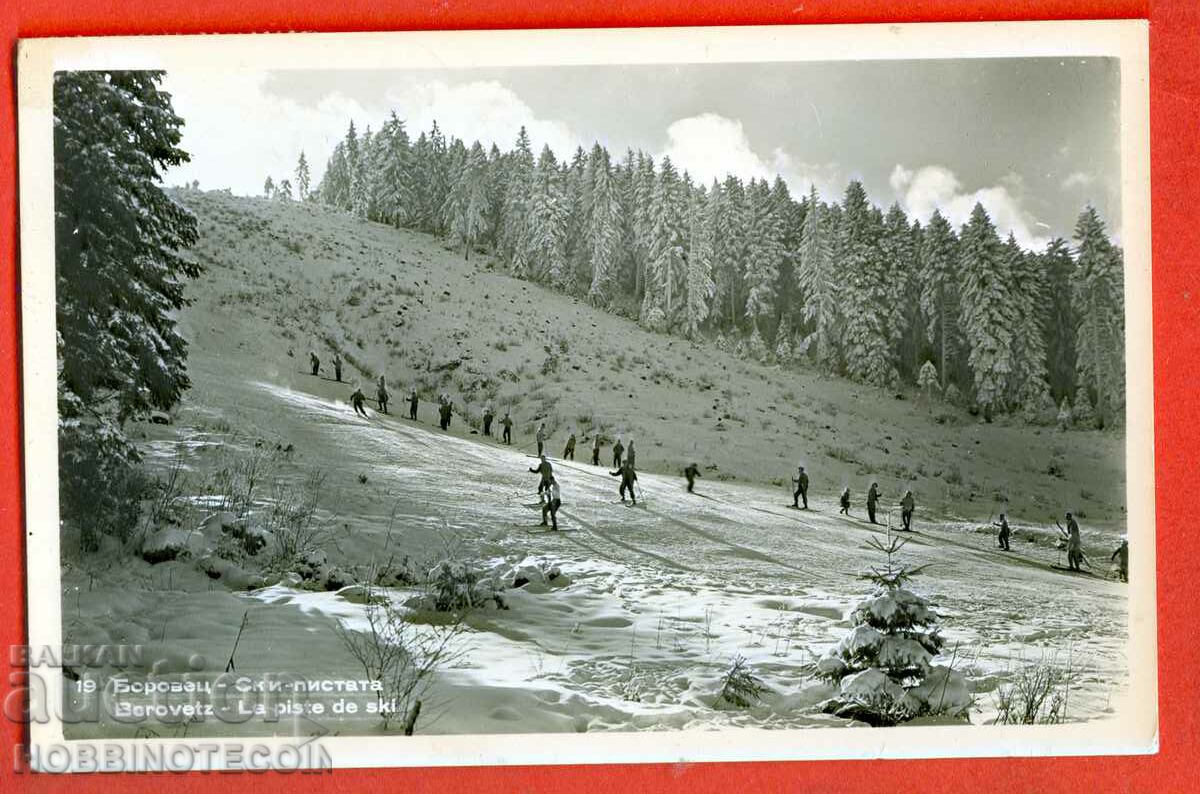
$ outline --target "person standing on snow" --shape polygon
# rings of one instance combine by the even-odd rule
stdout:
[[[872,524],[877,524],[876,517],[876,511],[879,495],[877,482],[872,482],[869,488],[866,501],[869,521]]]
[[[343,363],[340,354],[335,351],[332,361],[334,369],[336,381],[340,383],[342,380],[342,375]]]
[[[600,466],[600,451],[601,443],[599,430],[596,430],[594,435],[592,449],[592,466]]]
[[[850,505],[850,491],[848,487],[844,487],[840,497],[840,507],[839,514],[849,516],[848,512]]]
[[[999,516],[999,521],[992,524],[999,529],[998,540],[998,545],[1001,550],[1010,551],[1009,541],[1011,533],[1009,525],[1006,518],[1006,514],[1001,512]]]
[[[320,366],[320,360],[316,353],[310,350],[310,360],[311,374],[314,376],[319,376]]]
[[[613,447],[613,465],[615,469],[621,469],[623,460],[624,446],[620,437],[619,436]]]
[[[444,398],[439,408],[440,424],[442,430],[447,432],[450,425],[453,411],[452,404],[448,397],[444,396]]]
[[[911,523],[915,507],[915,502],[913,494],[911,490],[906,490],[901,502],[901,514],[903,531],[912,531]]]
[[[365,410],[364,404],[366,399],[360,387],[356,386],[355,390],[350,397],[351,404],[355,413],[364,417],[368,416]]]
[[[547,515],[550,518],[552,531],[558,531],[556,515],[561,506],[560,489],[558,483],[552,479],[547,494],[547,500],[542,507],[542,519],[541,526],[547,526]]]
[[[619,492],[623,504],[627,490],[633,503],[636,506],[636,496],[634,488],[634,484],[637,480],[636,472],[632,464],[628,460],[624,464],[615,471],[610,472],[610,476],[621,477]]]
[[[574,456],[576,444],[576,434],[572,431],[569,435],[563,454],[564,459],[574,460]]]
[[[1072,514],[1069,510],[1064,516],[1068,526],[1064,529],[1056,520],[1056,524],[1066,543],[1066,547],[1068,555],[1068,567],[1074,571],[1081,571],[1080,565],[1083,561],[1082,543],[1079,527]]]
[[[483,413],[483,434],[489,438],[491,435],[491,427],[494,416],[494,412],[490,403],[485,406]]]
[[[803,509],[808,509],[807,496],[807,492],[809,485],[809,478],[803,466],[798,466],[798,476],[792,479],[795,489],[793,495],[794,499],[793,506],[795,508],[800,509],[800,501],[803,500]]]
[[[696,463],[692,462],[684,470],[684,474],[687,480],[687,489],[688,493],[693,493],[695,479],[701,476],[700,471]]]
[[[634,440],[631,438],[626,451],[626,459],[631,466],[636,466],[636,452],[634,446]]]
[[[540,458],[543,456],[546,437],[545,427],[544,423],[540,423],[536,432],[537,454]]]
[[[387,407],[389,396],[386,386],[385,375],[380,375],[377,387],[377,401],[379,402],[381,414],[388,414]]]
[[[547,460],[545,456],[541,454],[538,465],[529,469],[529,473],[536,473],[540,475],[538,490],[539,501],[543,500],[543,494],[555,480],[551,463]]]
[[[409,400],[409,416],[410,420],[417,421],[419,399],[415,387],[410,389]]]
[[[1118,564],[1118,574],[1122,582],[1128,582],[1128,540],[1123,538],[1119,546],[1110,557],[1110,560],[1116,560]]]
[[[503,430],[503,443],[507,445],[511,445],[511,431],[513,422],[507,409],[501,422]]]

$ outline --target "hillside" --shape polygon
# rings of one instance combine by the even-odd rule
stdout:
[[[833,498],[847,485],[858,507],[869,483],[877,479],[889,504],[911,487],[919,503],[943,516],[979,521],[996,515],[1004,499],[1016,524],[1045,525],[1070,508],[1087,523],[1121,530],[1124,517],[1123,435],[1112,433],[1055,430],[1004,419],[990,424],[937,400],[929,404],[915,392],[887,393],[807,370],[787,370],[744,361],[706,345],[643,331],[632,322],[492,269],[486,254],[465,259],[437,238],[359,220],[321,207],[182,190],[178,195],[200,218],[201,237],[196,252],[209,271],[190,288],[198,315],[220,317],[222,329],[254,339],[258,369],[323,395],[345,397],[350,388],[314,383],[304,373],[310,348],[323,358],[326,375],[333,346],[343,351],[350,381],[359,380],[372,398],[374,376],[386,373],[396,407],[414,383],[422,394],[424,417],[437,393],[449,393],[473,429],[486,402],[513,413],[516,444],[529,448],[538,422],[546,422],[550,452],[560,453],[569,430],[579,433],[579,457],[587,457],[591,434],[599,428],[607,450],[613,438],[637,439],[639,469],[676,474],[694,460],[708,478],[774,484],[785,500],[796,464],[807,466],[814,494]],[[452,429],[463,433],[462,415]]]

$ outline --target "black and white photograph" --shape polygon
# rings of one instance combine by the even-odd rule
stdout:
[[[377,765],[1152,752],[1157,742],[1145,27],[1139,22],[990,25],[197,37],[24,42],[21,55],[22,277],[31,642],[62,649],[46,676],[47,740],[114,740],[145,747],[249,737],[299,737],[313,764]]]

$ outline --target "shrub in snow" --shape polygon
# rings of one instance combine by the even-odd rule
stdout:
[[[873,592],[856,606],[851,615],[852,628],[816,665],[817,675],[839,685],[839,693],[820,705],[825,712],[879,726],[893,725],[921,716],[965,718],[972,702],[965,680],[951,669],[931,663],[945,644],[938,632],[938,618],[925,599],[906,588],[906,583],[921,570],[894,565],[894,555],[907,541],[889,537],[886,544],[873,537],[867,542],[887,555],[887,567],[881,571],[873,568],[864,578],[876,584]]]
[[[188,556],[196,556],[203,552],[205,544],[201,533],[174,528],[165,528],[149,534],[142,544],[141,555],[147,562],[154,564]]]
[[[721,677],[722,686],[719,696],[720,701],[738,708],[750,708],[758,703],[766,689],[761,679],[755,675],[744,657],[738,655],[733,659],[729,670]]]
[[[1096,426],[1096,415],[1089,395],[1085,387],[1081,386],[1076,391],[1072,417],[1076,425],[1081,428],[1088,429],[1094,429]]]
[[[747,341],[745,351],[745,356],[759,362],[765,362],[768,356],[768,349],[756,326]]]

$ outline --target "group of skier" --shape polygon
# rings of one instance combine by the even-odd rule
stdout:
[[[558,529],[557,514],[562,504],[561,489],[545,453],[548,436],[545,423],[539,423],[535,433],[538,464],[529,471],[539,475],[538,495],[542,513],[542,525]],[[608,475],[620,478],[618,491],[622,504],[628,499],[633,505],[637,504],[636,450],[632,439],[625,445],[619,436],[612,447],[612,470]],[[1078,522],[1070,511],[1065,513],[1066,526],[1056,523],[1061,535],[1062,548],[1067,551],[1067,571],[1083,572],[1082,564],[1090,565],[1084,555]],[[809,476],[804,466],[799,466],[793,484],[793,509],[808,509]],[[911,489],[906,489],[900,501],[901,531],[911,532],[916,500]],[[865,496],[868,522],[876,525],[881,496],[878,482],[871,482]],[[998,529],[997,540],[999,550],[1010,551],[1011,530],[1006,513],[1001,512],[997,521],[991,524]],[[1128,543],[1125,539],[1109,558],[1117,564],[1117,573],[1122,581],[1128,581]],[[439,425],[443,431],[448,431],[455,408],[450,396],[444,393],[439,396]],[[376,385],[376,397],[381,413],[387,414],[389,398],[385,376],[380,375]],[[366,417],[366,397],[361,387],[357,385],[349,398],[355,414]],[[687,493],[694,493],[696,479],[701,477],[699,466],[693,461],[683,470]],[[496,414],[489,402],[482,412],[482,431],[484,436],[491,437]],[[500,422],[502,444],[511,445],[513,420],[506,409]],[[596,431],[592,436],[591,460],[592,466],[601,466],[602,434]],[[564,460],[575,460],[577,434],[570,429],[562,454]],[[850,516],[851,496],[849,487],[844,487],[839,497],[839,514]],[[417,421],[419,397],[415,386],[408,394],[409,419]],[[343,365],[341,355],[335,352],[331,360],[336,380],[342,381]],[[310,351],[311,373],[319,377],[321,362],[316,353]]]

